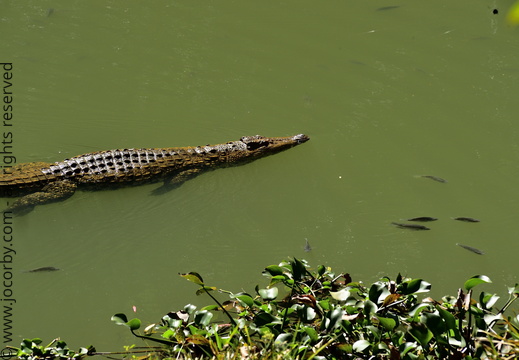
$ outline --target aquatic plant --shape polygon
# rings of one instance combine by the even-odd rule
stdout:
[[[390,359],[471,359],[486,356],[519,354],[519,317],[505,317],[504,312],[519,295],[519,286],[510,288],[508,302],[498,310],[493,308],[499,296],[482,292],[478,301],[473,299],[473,287],[491,281],[488,277],[481,275],[467,280],[456,296],[445,296],[440,302],[420,295],[430,290],[431,285],[424,280],[407,278],[398,275],[394,281],[386,277],[368,286],[352,280],[348,273],[335,274],[330,268],[319,266],[313,271],[304,260],[294,259],[266,267],[263,273],[271,280],[266,288],[256,286],[254,295],[242,292],[234,293],[206,285],[200,274],[193,272],[179,275],[199,286],[197,295],[207,294],[215,303],[200,309],[188,304],[183,310],[166,314],[160,323],[147,326],[139,337],[166,345],[158,356],[165,357],[208,358],[237,358],[252,359],[269,358],[312,359],[346,359],[367,358]],[[112,320],[129,327],[133,334],[141,326],[135,318],[128,322],[124,314],[116,314]],[[215,296],[216,291],[230,297],[222,303]]]
[[[507,301],[500,308],[496,308],[499,296],[485,292],[473,296],[473,288],[492,281],[485,275],[477,275],[467,280],[455,296],[445,296],[440,301],[425,296],[432,286],[427,281],[399,276],[392,280],[387,277],[369,285],[354,281],[348,273],[337,273],[322,265],[312,269],[306,261],[294,258],[265,268],[263,273],[269,280],[267,287],[256,286],[253,294],[243,292],[235,293],[207,285],[200,274],[192,272],[179,275],[198,286],[197,294],[209,296],[214,304],[200,308],[188,303],[181,311],[166,313],[158,323],[149,325],[141,330],[141,321],[135,318],[129,320],[124,313],[115,314],[112,319],[116,324],[128,327],[132,334],[148,343],[155,343],[159,346],[138,348],[133,345],[118,353],[98,353],[93,347],[82,348],[77,353],[69,350],[65,343],[57,339],[44,348],[40,339],[23,340],[21,348],[12,348],[18,358],[26,360],[68,358],[80,359],[87,356],[123,354],[138,358],[213,359],[386,359],[394,360],[437,359],[513,358],[519,356],[519,315],[504,313],[519,296],[519,285],[509,288]],[[223,293],[226,301],[219,300]]]

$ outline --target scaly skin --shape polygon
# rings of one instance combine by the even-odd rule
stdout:
[[[164,185],[157,190],[173,188],[205,171],[222,167],[240,165],[268,155],[276,153],[308,141],[308,136],[301,134],[293,136],[268,138],[259,135],[246,137],[224,144],[189,147],[114,150],[89,153],[54,163],[35,162],[17,165],[0,175],[0,197],[20,197],[7,209],[16,213],[25,213],[30,211],[36,206],[63,200],[73,195],[77,187],[96,189],[133,185],[152,182],[164,181]]]

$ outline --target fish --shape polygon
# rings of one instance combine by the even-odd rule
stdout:
[[[422,225],[414,224],[408,224],[392,222],[392,224],[401,228],[405,228],[415,230],[429,230],[431,229],[427,227]]]
[[[57,271],[61,269],[55,267],[49,266],[45,267],[41,267],[25,271],[26,272],[48,272]]]
[[[407,219],[407,221],[412,221],[425,222],[429,222],[438,220],[437,218],[431,217],[417,217],[413,218]]]
[[[431,179],[436,181],[439,182],[443,183],[447,183],[447,180],[444,179],[436,176],[430,175],[422,175],[422,177]]]
[[[457,218],[452,218],[455,220],[467,222],[474,222],[472,223],[480,222],[480,220],[474,218],[466,217],[455,217]]]
[[[305,252],[309,252],[313,249],[312,248],[309,243],[306,237],[305,239],[306,243],[304,249]]]
[[[399,6],[385,6],[383,7],[377,8],[376,11],[384,11],[396,9],[401,7]]]
[[[456,244],[456,245],[461,247],[472,252],[480,255],[484,255],[485,253],[478,249],[473,247],[457,243]]]

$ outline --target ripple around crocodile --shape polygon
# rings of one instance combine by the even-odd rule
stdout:
[[[308,141],[309,137],[303,134],[293,136],[281,137],[246,136],[237,141],[233,141],[222,144],[191,147],[137,149],[122,149],[103,151],[81,155],[55,163],[34,162],[17,165],[0,174],[0,197],[20,197],[7,210],[22,214],[30,211],[36,206],[63,200],[73,195],[77,187],[100,189],[116,186],[124,186],[150,182],[164,181],[164,187],[176,187],[205,171],[222,167],[240,165],[290,148]]]

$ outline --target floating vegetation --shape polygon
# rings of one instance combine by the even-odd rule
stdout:
[[[484,252],[476,248],[469,246],[457,243],[456,244],[456,245],[479,255],[484,255]]]
[[[476,275],[467,280],[454,296],[445,296],[439,301],[425,295],[431,288],[431,284],[419,278],[408,278],[399,274],[392,280],[387,276],[369,285],[354,279],[346,272],[336,272],[326,265],[311,267],[306,261],[293,258],[265,268],[262,274],[269,279],[268,284],[256,285],[250,293],[229,291],[206,284],[200,274],[193,272],[178,275],[198,286],[195,294],[208,296],[213,303],[201,308],[189,303],[177,311],[169,311],[156,322],[144,327],[138,318],[129,318],[123,313],[112,315],[112,321],[127,328],[132,334],[146,343],[145,347],[127,346],[125,352],[97,352],[93,346],[73,351],[59,337],[46,346],[40,338],[23,339],[19,348],[8,346],[4,349],[5,358],[14,358],[22,360],[85,359],[90,356],[103,356],[112,360],[114,355],[129,359],[240,359],[244,360],[277,359],[486,359],[511,359],[519,356],[519,341],[517,337],[519,318],[516,314],[506,315],[511,306],[519,297],[519,284],[508,288],[508,298],[503,306],[495,307],[499,296],[488,292],[475,293],[474,288],[492,282],[486,275]]]
[[[117,324],[127,327],[133,335],[147,342],[157,342],[164,348],[154,351],[160,358],[199,359],[393,359],[457,359],[512,358],[519,354],[519,346],[495,346],[503,338],[509,343],[516,338],[519,317],[505,317],[505,312],[519,296],[519,285],[508,289],[508,302],[500,308],[493,307],[500,296],[485,292],[478,296],[473,293],[475,287],[492,282],[486,275],[477,275],[467,280],[454,296],[444,296],[440,302],[422,295],[430,291],[431,284],[419,278],[406,278],[399,274],[394,280],[385,277],[369,285],[351,278],[346,272],[336,272],[326,266],[310,267],[306,261],[293,258],[265,268],[262,274],[271,280],[267,285],[256,285],[253,292],[230,292],[205,283],[200,274],[193,272],[178,275],[197,285],[196,295],[207,295],[213,303],[202,308],[189,304],[180,310],[167,313],[156,323],[142,328],[140,319],[130,319],[120,312],[111,318]],[[219,300],[224,294],[228,296],[227,302]]]
[[[469,222],[476,223],[481,221],[479,220],[474,218],[468,217],[457,217],[452,219],[465,222]]]
[[[414,218],[407,219],[407,221],[428,222],[435,221],[439,219],[432,217],[416,217]]]
[[[447,180],[444,179],[436,176],[430,175],[423,175],[420,177],[427,178],[432,179],[432,180],[443,183],[447,183]]]
[[[409,224],[392,222],[392,224],[400,228],[402,228],[414,230],[429,230],[431,229],[423,225],[413,224]]]

